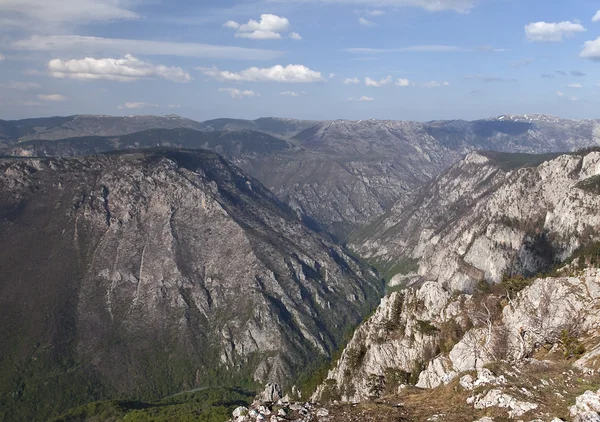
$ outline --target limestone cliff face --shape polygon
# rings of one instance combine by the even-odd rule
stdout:
[[[427,283],[418,289],[408,289],[401,293],[393,293],[384,299],[374,315],[358,329],[324,383],[313,396],[314,400],[336,398],[346,401],[362,401],[374,398],[378,379],[391,392],[397,392],[404,384],[413,383],[422,388],[435,388],[449,383],[463,373],[481,368],[490,363],[502,361],[516,365],[533,356],[543,347],[549,348],[565,347],[566,338],[586,347],[574,365],[592,372],[599,365],[600,345],[598,341],[600,314],[596,304],[600,293],[600,271],[596,268],[589,268],[582,271],[575,271],[573,275],[537,279],[530,286],[515,294],[503,296],[484,296],[461,295],[452,297],[437,283]]]
[[[65,370],[98,379],[106,389],[128,395],[139,393],[158,395],[208,383],[238,383],[247,378],[262,382],[290,380],[314,358],[328,355],[338,346],[345,328],[356,323],[379,299],[382,287],[376,277],[328,239],[312,231],[258,182],[212,152],[157,150],[65,159],[0,159],[0,269],[0,284],[2,376],[9,376],[15,364],[27,365],[33,358],[66,365]],[[16,386],[3,384],[7,392]]]
[[[413,383],[422,388],[433,388],[447,383],[462,373],[482,367],[491,362],[506,361],[514,364],[531,357],[543,346],[565,349],[565,354],[573,353],[574,344],[585,344],[585,352],[575,364],[583,367],[598,368],[598,331],[600,316],[596,304],[600,287],[597,248],[589,258],[577,249],[599,241],[600,211],[600,151],[588,152],[550,157],[477,153],[470,154],[415,195],[411,204],[398,206],[376,224],[366,229],[364,237],[355,239],[354,247],[373,260],[393,265],[409,258],[417,262],[417,270],[409,274],[398,274],[391,280],[409,287],[386,296],[373,316],[361,325],[314,398],[338,397],[347,401],[361,401],[372,397],[382,383],[393,391],[402,384]],[[564,266],[550,277],[519,278],[546,271],[559,262]],[[501,282],[504,275],[518,276],[485,292],[484,286]]]
[[[418,261],[418,270],[411,274],[395,273],[392,282],[397,284],[424,281],[440,281],[450,290],[469,290],[481,279],[497,283],[505,273],[535,274],[547,270],[555,263],[568,256],[580,245],[597,238],[600,221],[600,198],[594,188],[595,179],[600,173],[600,152],[592,151],[587,153],[556,156],[526,156],[492,153],[472,153],[416,193],[410,205],[398,204],[385,216],[364,230],[353,241],[353,247],[361,254],[392,269],[399,263],[409,259]]]

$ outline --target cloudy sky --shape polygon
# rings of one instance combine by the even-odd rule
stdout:
[[[473,119],[509,113],[545,113],[572,118],[600,118],[600,3],[584,0],[71,0],[0,0],[0,118],[8,119],[48,115],[89,114],[177,114],[199,120],[221,117],[252,118],[271,116],[317,119],[351,119],[374,118],[427,120],[460,118]]]

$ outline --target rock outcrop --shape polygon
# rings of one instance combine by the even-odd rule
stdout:
[[[490,153],[472,153],[416,193],[409,205],[399,203],[384,217],[353,238],[352,245],[357,252],[389,271],[397,283],[409,285],[425,281],[439,281],[450,291],[471,291],[478,281],[499,282],[505,274],[522,274],[529,276],[546,271],[566,257],[583,244],[598,239],[600,223],[600,200],[595,183],[600,174],[600,151],[590,151],[577,154],[554,156],[536,156]],[[403,276],[402,263],[418,261],[416,272]]]

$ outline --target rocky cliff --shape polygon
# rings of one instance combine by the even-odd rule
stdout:
[[[408,284],[426,281],[439,281],[450,290],[470,290],[480,279],[498,283],[504,274],[518,274],[531,275],[545,271],[568,256],[581,245],[597,238],[598,234],[600,201],[597,189],[597,180],[600,173],[600,151],[590,151],[581,153],[557,156],[521,155],[497,153],[472,153],[416,193],[409,204],[398,203],[386,216],[364,230],[352,241],[357,252],[386,268],[393,284]],[[419,261],[408,271],[403,263]]]
[[[399,261],[414,260],[415,272],[395,275],[391,283],[407,287],[386,296],[373,316],[360,326],[336,363],[314,395],[313,400],[365,401],[386,397],[403,397],[407,402],[416,400],[411,385],[438,393],[418,393],[432,400],[431,410],[438,405],[434,394],[442,394],[473,419],[492,413],[501,418],[536,418],[549,421],[555,416],[580,421],[597,414],[599,410],[580,403],[597,400],[596,388],[580,397],[585,390],[598,385],[600,318],[597,303],[600,290],[599,197],[600,152],[592,150],[574,154],[555,156],[510,155],[494,153],[472,153],[414,195],[412,204],[398,206],[371,228],[356,248],[374,259]],[[436,416],[440,420],[460,420],[453,410],[446,406],[447,417]],[[552,378],[562,378],[574,376],[557,384]]]
[[[14,420],[44,417],[66,406],[103,397],[155,397],[202,385],[244,384],[273,380],[291,380],[312,362],[328,355],[339,346],[344,330],[357,323],[379,299],[382,286],[372,273],[330,241],[311,230],[256,180],[246,175],[213,152],[201,151],[148,150],[76,158],[0,159],[0,305],[3,315],[0,325],[0,377],[2,398]]]

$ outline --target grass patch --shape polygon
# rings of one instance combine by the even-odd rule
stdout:
[[[600,175],[596,175],[579,182],[576,185],[576,187],[583,190],[593,194],[600,195]]]
[[[509,153],[494,151],[482,151],[480,153],[492,161],[492,163],[504,170],[507,171],[530,167],[536,167],[547,161],[554,159],[565,154],[563,153],[533,154],[521,153]]]
[[[402,258],[401,260],[395,263],[373,262],[372,265],[378,272],[385,281],[387,285],[394,276],[398,274],[406,275],[413,272],[416,272],[419,268],[417,259],[409,258]]]

